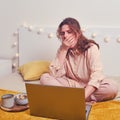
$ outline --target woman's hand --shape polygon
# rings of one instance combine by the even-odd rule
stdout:
[[[85,92],[85,101],[86,99],[86,102],[89,97],[89,95],[90,97],[92,93],[96,91],[96,88],[92,86],[88,85],[87,87],[86,85]]]
[[[63,64],[66,57],[66,55],[68,51],[69,47],[70,49],[72,45],[73,45],[75,37],[73,36],[74,35],[70,36],[64,39],[62,39],[62,45],[61,45],[58,53],[57,56],[61,65]]]
[[[72,34],[72,36],[70,36],[67,38],[63,40],[62,41],[62,47],[67,50],[73,46],[75,42],[75,38]]]

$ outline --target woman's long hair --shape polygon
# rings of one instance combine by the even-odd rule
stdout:
[[[96,44],[99,49],[99,45],[93,40],[88,39],[82,34],[81,29],[81,28],[78,21],[76,19],[68,17],[69,18],[66,18],[59,24],[57,32],[57,37],[60,38],[61,34],[60,36],[62,26],[64,25],[68,25],[70,28],[75,34],[75,35],[80,34],[79,39],[78,37],[77,49],[79,52],[84,53],[85,53],[85,51],[89,48],[91,47],[89,46],[93,45],[91,43],[95,44],[95,46]]]

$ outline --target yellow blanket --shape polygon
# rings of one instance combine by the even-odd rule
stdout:
[[[102,102],[93,104],[92,108],[90,112],[89,119],[87,120],[120,120],[120,101],[108,101],[106,102]],[[30,113],[29,109],[21,112],[10,112],[4,111],[0,109],[0,120],[52,120],[50,119],[39,117],[31,116]],[[16,92],[5,90],[0,89],[0,97],[4,94],[11,93],[15,94]]]

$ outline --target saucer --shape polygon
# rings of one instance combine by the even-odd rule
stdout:
[[[7,108],[1,105],[1,102],[0,104],[0,108],[5,111],[12,112],[17,112],[26,110],[30,107],[29,106],[28,104],[24,105],[16,105],[16,104],[11,108]]]

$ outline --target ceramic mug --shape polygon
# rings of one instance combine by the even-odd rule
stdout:
[[[1,99],[2,103],[1,104],[2,106],[8,108],[12,108],[14,105],[14,95],[12,94],[6,94],[2,96]]]

